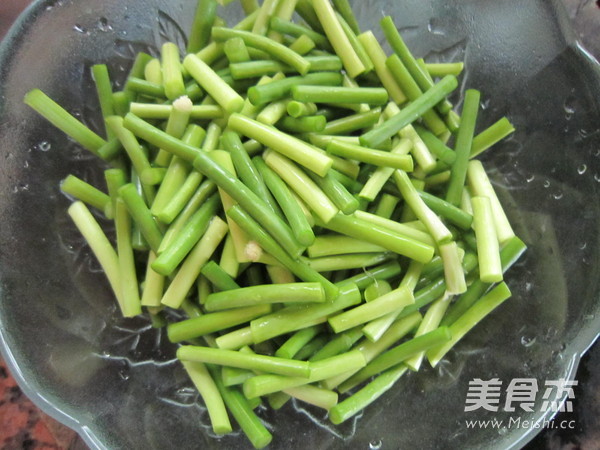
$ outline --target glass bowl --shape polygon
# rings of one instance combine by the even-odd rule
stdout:
[[[541,394],[532,411],[464,412],[469,380],[498,378],[506,385],[515,378],[535,378],[541,388],[547,380],[573,379],[581,353],[594,341],[600,328],[600,199],[600,73],[597,64],[578,46],[560,3],[543,0],[408,0],[353,1],[363,29],[373,29],[380,38],[378,23],[383,13],[392,14],[413,51],[431,61],[466,61],[461,85],[482,90],[481,130],[505,114],[517,126],[516,134],[482,157],[518,232],[530,247],[525,258],[507,276],[514,296],[463,340],[439,367],[405,377],[387,395],[356,418],[340,426],[331,426],[323,413],[297,404],[289,404],[281,411],[259,413],[275,434],[271,448],[505,448],[522,446],[540,429],[533,427],[468,428],[465,420],[519,418],[539,423],[553,414],[540,408]],[[184,46],[194,2],[187,0],[47,0],[34,3],[15,25],[0,50],[0,340],[2,353],[26,394],[44,410],[79,432],[92,448],[245,448],[251,446],[240,433],[218,439],[211,434],[207,414],[180,365],[174,360],[174,347],[144,318],[120,319],[103,274],[66,215],[68,200],[59,193],[59,183],[69,172],[100,184],[102,165],[25,106],[22,101],[25,92],[39,87],[96,130],[100,119],[89,69],[92,64],[106,62],[116,81],[121,84],[136,52],[153,52],[167,39]],[[233,4],[225,16],[232,22],[242,14]],[[460,104],[460,92],[453,99]]]

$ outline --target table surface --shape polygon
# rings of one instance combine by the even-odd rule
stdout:
[[[0,358],[0,449],[86,450],[87,446],[76,433],[40,411],[21,391]],[[600,448],[600,345],[595,344],[583,358],[576,378],[580,384],[575,390],[574,412],[561,414],[555,420],[574,420],[576,425],[574,430],[545,430],[526,446],[526,450],[557,449],[576,449],[591,450]],[[563,0],[567,8],[584,47],[600,59],[600,8],[600,0]],[[19,14],[33,0],[0,0],[0,40]]]

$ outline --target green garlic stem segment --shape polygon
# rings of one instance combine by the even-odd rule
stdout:
[[[339,283],[340,287],[349,284],[356,284],[359,289],[364,289],[375,280],[387,280],[393,278],[401,273],[401,268],[397,261],[392,261],[372,268],[366,269],[361,273],[344,280]]]
[[[396,53],[386,59],[385,64],[399,87],[403,90],[410,101],[414,101],[424,94]],[[446,125],[433,108],[423,113],[422,119],[425,125],[436,135],[443,134],[447,129]]]
[[[394,78],[386,64],[387,57],[385,53],[374,34],[370,30],[358,36],[359,42],[363,45],[373,64],[378,77],[382,84],[389,93],[390,96],[393,101],[399,104],[404,103],[407,99],[407,97]]]
[[[411,238],[405,236],[381,226],[372,224],[355,216],[346,216],[342,214],[339,214],[322,226],[333,231],[380,246],[400,255],[406,256],[417,261],[425,263],[429,262],[433,256],[434,250],[432,246],[426,244]]]
[[[376,124],[381,116],[381,108],[375,108],[367,111],[354,114],[329,121],[322,132],[323,134],[332,135],[336,135],[347,134],[367,128]]]
[[[292,100],[287,103],[287,113],[292,117],[298,118],[304,116],[312,115],[316,113],[318,109],[315,103],[308,103],[300,102]]]
[[[236,350],[248,345],[252,345],[253,343],[251,328],[248,326],[230,332],[222,335],[216,338],[216,343],[218,348],[229,350]]]
[[[364,268],[380,264],[390,259],[391,255],[388,253],[363,253],[361,254],[347,254],[323,257],[307,260],[308,265],[319,273],[343,270]]]
[[[314,242],[315,236],[311,226],[308,221],[301,207],[296,199],[292,194],[286,183],[271,169],[268,167],[262,158],[257,157],[253,159],[253,163],[260,173],[265,183],[274,197],[286,218],[298,243],[303,246],[309,246]]]
[[[349,351],[352,346],[363,336],[359,326],[340,334],[331,339],[309,358],[309,361],[319,361]]]
[[[237,282],[214,261],[210,261],[202,267],[201,272],[202,275],[211,282],[215,289],[225,292],[231,292],[229,291],[240,289],[240,287]],[[210,310],[206,305],[210,296],[205,301],[205,309]],[[224,310],[228,308],[220,308]]]
[[[384,193],[381,197],[374,213],[377,216],[387,219],[391,218],[400,200],[398,197],[388,194]]]
[[[298,85],[314,85],[337,86],[342,83],[342,75],[337,72],[319,72],[315,73],[311,73],[305,76],[297,76],[284,78],[265,84],[259,84],[248,89],[248,98],[253,105],[258,106],[262,106],[274,101],[282,99],[288,96],[293,86]]]
[[[336,333],[347,330],[375,319],[414,303],[414,298],[412,292],[405,287],[401,287],[367,303],[361,305],[328,319],[330,325]]]
[[[113,205],[111,199],[111,197],[93,186],[73,175],[69,175],[61,184],[61,190],[65,193],[103,212],[105,216],[109,219],[113,217]]]
[[[327,223],[338,213],[339,209],[309,176],[304,173],[298,166],[284,156],[276,152],[269,150],[263,156],[265,162],[290,187],[321,220]]]
[[[138,78],[134,77],[129,77],[126,82],[124,89],[127,91],[131,91],[135,94],[142,95],[148,97],[152,97],[156,99],[164,100],[166,96],[164,88],[162,84],[158,84]],[[185,94],[185,86],[183,91]]]
[[[316,282],[302,283],[298,283],[266,285],[260,285],[234,289],[226,291],[214,293],[208,296],[204,307],[209,311],[215,311],[225,309],[255,305],[259,304],[282,303],[320,303],[325,302],[326,298],[325,292],[320,283]]]
[[[34,89],[25,95],[24,102],[52,124],[77,142],[92,153],[98,155],[98,150],[107,143],[105,140],[92,131],[82,123],[40,90]]]
[[[310,69],[311,63],[302,56],[285,46],[267,37],[240,30],[229,29],[221,27],[213,27],[212,32],[212,36],[217,42],[222,41],[236,37],[240,37],[248,46],[259,49],[269,54],[274,59],[278,60],[294,68],[302,75],[306,75]]]
[[[503,277],[498,239],[496,233],[492,209],[490,200],[486,197],[475,196],[471,199],[473,208],[474,222],[474,226],[477,242],[477,252],[478,256],[480,280],[487,283],[494,283],[502,281]]]
[[[291,336],[279,347],[275,353],[275,356],[283,358],[294,358],[300,350],[314,338],[322,329],[320,326],[313,326],[297,331]]]
[[[442,321],[442,325],[449,326],[455,321],[482,296],[491,285],[490,283],[485,283],[478,278],[468,287],[467,291],[456,300],[449,309]],[[518,237],[515,237],[504,244],[500,252],[501,261],[503,274],[518,260],[525,251],[527,247]]]
[[[222,365],[252,370],[256,370],[270,373],[293,377],[308,377],[310,373],[310,366],[308,362],[271,356],[255,354],[248,354],[236,351],[197,346],[188,345],[179,347],[177,354],[178,359],[183,360]]]
[[[75,201],[68,209],[68,213],[75,225],[90,247],[103,270],[116,297],[122,308],[123,298],[121,292],[121,275],[119,269],[119,259],[115,250],[98,223],[83,202]]]
[[[181,188],[188,178],[191,171],[191,164],[187,161],[175,156],[171,160],[164,178],[158,190],[155,198],[151,206],[151,212],[162,222],[163,218],[170,219],[164,213],[171,203],[176,194]],[[186,143],[190,145],[197,146],[204,140],[206,133],[203,128],[196,125],[190,125],[187,129],[182,139]],[[169,224],[173,219],[164,222]]]
[[[197,172],[192,172],[178,193],[174,197],[171,204],[166,209],[158,218],[165,223],[170,223],[170,224],[159,247],[159,254],[163,252],[173,241],[179,234],[181,230],[185,227],[188,221],[208,198],[216,192],[216,186],[212,181],[207,180],[200,185],[203,176]],[[186,203],[179,197],[184,195],[189,198]],[[169,219],[176,216],[175,220]]]
[[[164,91],[167,98],[173,100],[186,94],[181,67],[179,49],[175,43],[167,42],[161,47],[161,61],[163,80]]]
[[[515,236],[514,232],[490,181],[481,161],[477,160],[473,160],[468,163],[467,175],[469,187],[472,195],[486,197],[490,200],[496,231],[500,244],[504,244]]]
[[[452,335],[449,329],[445,327],[440,327],[433,331],[411,339],[379,355],[369,363],[362,369],[339,386],[340,392],[345,392],[371,377],[397,365],[405,361],[416,354],[446,343],[450,341]]]
[[[163,234],[158,224],[134,185],[129,183],[119,189],[119,194],[124,201],[133,219],[139,228],[144,238],[156,254],[163,238]]]
[[[378,319],[371,321],[362,328],[362,333],[372,342],[377,342],[406,308],[402,308],[385,315]],[[416,286],[423,267],[424,265],[413,260],[409,264],[409,266],[405,275],[401,282],[399,287],[404,287],[413,292]],[[378,281],[377,284],[382,284],[382,281]],[[365,290],[365,300],[367,293]],[[381,291],[380,287],[377,291]],[[383,286],[387,289],[387,286]]]
[[[316,258],[341,255],[346,254],[369,253],[386,252],[383,247],[350,237],[341,235],[331,235],[325,235],[317,236],[312,244],[307,249],[309,258]]]
[[[421,336],[438,328],[443,317],[446,312],[452,298],[452,295],[448,294],[444,294],[442,297],[431,304],[424,316],[415,334],[415,337]],[[415,372],[419,370],[426,352],[422,351],[404,362],[409,369]]]
[[[198,52],[206,46],[209,42],[211,33],[211,29],[215,21],[217,9],[217,0],[199,0],[195,13],[194,18],[188,40],[188,44],[186,49],[187,53],[194,53]]]
[[[396,320],[382,336],[378,341],[374,342],[367,340],[362,340],[354,348],[361,352],[366,360],[367,364],[407,335],[417,327],[422,318],[419,312],[414,312],[403,318]],[[334,389],[354,375],[358,370],[347,371],[339,375],[326,379],[322,383],[323,387],[330,389]]]
[[[514,127],[506,117],[503,117],[473,138],[472,146],[470,154],[470,158],[474,158],[489,148],[515,131]]]
[[[341,24],[342,29],[349,41],[352,47],[360,60],[363,64],[365,68],[363,74],[368,74],[374,69],[374,65],[365,49],[362,44],[358,39],[356,34],[341,15],[338,13],[336,13],[340,26]]]
[[[309,38],[319,47],[324,50],[331,50],[331,46],[326,36],[312,29],[283,19],[275,16],[270,18],[270,29],[277,32],[298,38],[306,35]]]
[[[395,25],[392,17],[386,16],[381,20],[380,24],[386,38],[393,50],[400,58],[409,71],[411,75],[424,93],[433,87],[433,82],[425,68],[419,64],[402,38]],[[447,101],[440,101],[437,108],[441,114],[445,114],[452,109],[452,105]]]
[[[184,135],[189,123],[190,116],[193,106],[192,101],[186,96],[182,96],[173,101],[172,108],[165,130],[166,133],[176,138],[181,139]],[[155,159],[155,165],[165,167],[169,165],[172,155],[168,152],[162,149],[160,149]]]
[[[173,110],[173,105],[163,104],[151,104],[145,103],[131,102],[129,111],[142,119],[154,119],[165,120],[169,118]],[[224,115],[223,109],[218,105],[194,105],[191,110],[190,115],[190,119],[199,120],[219,119],[223,117]]]
[[[141,299],[141,305],[148,307],[161,307],[161,300],[164,293],[165,277],[152,269],[152,264],[156,259],[156,254],[151,251],[149,253]]]
[[[201,268],[209,259],[224,238],[228,230],[227,224],[220,219],[219,217],[215,216],[203,236],[189,253],[165,293],[161,301],[163,305],[173,308],[178,308],[182,303],[189,292],[200,273]]]
[[[290,377],[266,374],[267,375],[258,375],[245,381],[243,385],[243,391],[247,398],[253,398],[269,394],[291,388],[304,385],[335,376],[347,371],[360,369],[366,365],[364,357],[359,351],[355,350],[318,361],[310,362],[310,374],[308,378],[300,377]]]
[[[401,193],[406,203],[415,214],[420,221],[425,224],[430,234],[439,245],[452,239],[452,233],[432,210],[424,202],[406,173],[397,169],[393,175],[397,186]]]
[[[390,167],[408,172],[413,171],[413,158],[409,155],[404,155],[378,150],[371,149],[347,143],[333,139],[331,143],[327,145],[327,152],[334,155],[361,162],[374,165],[378,167]]]
[[[453,164],[456,158],[455,151],[447,147],[445,143],[432,133],[424,128],[416,125],[414,127],[420,137],[427,147],[440,161],[449,166]]]
[[[271,195],[262,176],[248,154],[241,141],[238,135],[234,132],[226,131],[221,138],[221,142],[224,148],[229,152],[236,171],[241,181],[253,191],[257,195],[265,200],[267,204],[274,212],[280,216],[282,215],[281,210]]]
[[[293,259],[266,231],[243,210],[239,206],[235,206],[227,211],[227,215],[233,219],[259,246],[278,261],[300,279],[306,282],[320,282],[326,291],[328,300],[336,297],[338,293],[338,289],[328,280],[300,260]]]
[[[331,170],[325,177],[319,177],[318,175],[310,173],[308,175],[324,193],[343,214],[353,214],[359,207],[359,202],[357,198],[349,192],[341,181],[340,182]]]
[[[284,116],[278,125],[287,132],[294,133],[299,133],[320,132],[324,131],[327,122],[325,116],[321,115],[317,115],[315,116],[306,116],[299,118],[295,118],[288,116]]]
[[[273,60],[254,60],[243,62],[233,63],[229,65],[229,69],[234,80],[241,80],[249,78],[256,78],[265,75],[273,75],[280,72],[287,73],[298,73],[294,68]],[[324,55],[322,56],[306,56],[304,57],[310,64],[309,72],[332,72],[339,71],[342,67],[342,61],[337,56],[331,55]]]
[[[476,123],[480,101],[480,92],[469,88],[465,93],[460,126],[456,137],[455,150],[456,158],[451,169],[451,175],[446,195],[446,201],[456,206],[460,204],[467,174],[467,167],[469,160]]]
[[[306,55],[313,50],[316,46],[315,42],[311,40],[308,36],[304,35],[297,38],[289,47],[289,49],[302,56]],[[313,65],[311,63],[310,69],[313,69]]]
[[[359,192],[359,197],[372,202],[379,194],[391,176],[392,176],[395,169],[388,167],[380,167],[375,170]],[[413,148],[413,142],[409,139],[401,138],[397,145],[396,144],[390,153],[400,155],[407,155]]]
[[[360,303],[361,299],[360,292],[356,286],[349,283],[340,288],[340,294],[334,301],[317,304],[312,304],[288,306],[274,313],[253,320],[250,325],[254,342],[257,343],[265,341],[272,338],[304,328],[326,322],[328,316],[346,308]]]
[[[185,57],[183,64],[190,74],[198,83],[226,112],[230,113],[239,112],[242,108],[244,104],[244,99],[219,76],[214,72],[212,68],[203,61],[196,55],[190,54]]]
[[[285,389],[282,392],[304,402],[324,409],[328,411],[338,403],[338,394],[330,390],[328,390],[312,385],[304,385],[306,386],[301,386]]]
[[[370,131],[364,134],[360,138],[361,144],[366,147],[376,148],[405,127],[411,124],[443,99],[458,86],[458,82],[455,76],[449,75],[438,82],[430,89],[395,115]]]
[[[98,64],[92,66],[91,70],[94,81],[103,119],[109,117],[115,114],[114,110],[113,93],[110,78],[106,64]],[[107,129],[106,131],[107,139],[110,140],[114,137],[111,131]]]
[[[250,55],[247,47],[242,38],[237,37],[226,40],[224,46],[224,51],[230,64],[230,70],[231,68],[231,64],[247,62],[251,60],[251,56]]]
[[[219,435],[227,434],[231,432],[232,428],[223,399],[218,389],[216,384],[205,365],[201,363],[189,361],[181,361],[183,366],[194,385],[200,394],[209,414],[213,432]]]
[[[280,131],[273,127],[266,125],[245,117],[239,114],[232,114],[229,119],[228,125],[232,130],[244,135],[250,139],[254,139],[262,144],[266,147],[270,148],[321,176],[325,176],[333,164],[333,160],[328,156],[312,146],[294,137]]]
[[[388,101],[388,92],[383,88],[371,88],[367,87],[361,88],[355,88],[335,86],[296,85],[295,85],[291,90],[292,98],[297,101],[306,102],[325,103],[348,104],[354,104],[365,103],[371,105],[385,105]]]
[[[269,313],[271,308],[270,305],[258,305],[250,307],[233,309],[225,311],[206,314],[179,322],[175,323],[169,324],[167,328],[168,337],[171,342],[176,343],[188,340],[243,324]]]
[[[427,351],[426,355],[432,367],[435,367],[451,348],[457,343],[476,325],[512,295],[506,283],[502,282],[482,297],[461,316],[453,323],[449,327],[452,338],[447,342],[438,346],[434,347]]]
[[[269,18],[274,15],[278,4],[280,0],[265,0],[259,8],[257,17],[251,30],[253,34],[254,33],[258,35],[266,35],[268,28]]]
[[[370,302],[392,291],[392,287],[387,281],[383,280],[375,280],[371,285],[366,288],[363,295],[366,303]]]
[[[457,243],[453,241],[451,242],[439,245],[439,251],[442,258],[447,291],[451,294],[462,294],[467,289],[464,271],[461,263]]]
[[[392,388],[395,383],[405,374],[408,368],[405,365],[401,364],[390,369],[377,376],[375,379],[355,393],[331,408],[329,412],[330,420],[336,425],[340,424],[352,417],[364,409]]]
[[[354,49],[339,21],[335,11],[328,0],[313,0],[312,5],[320,23],[329,41],[335,52],[342,60],[345,70],[352,79],[366,71],[366,68]]]
[[[272,436],[255,413],[252,408],[248,399],[237,389],[224,386],[218,370],[214,367],[209,366],[209,369],[225,404],[242,430],[243,430],[249,440],[256,449],[260,449],[266,447],[272,440]]]
[[[425,66],[430,76],[434,78],[438,77],[442,77],[446,75],[453,75],[457,76],[461,74],[464,68],[464,62],[456,62],[454,63],[426,63]]]
[[[470,230],[473,222],[473,216],[470,214],[436,196],[423,191],[418,191],[419,195],[424,202],[434,213],[438,214],[453,224],[464,230]]]
[[[119,268],[121,285],[122,313],[124,317],[134,317],[142,313],[134,256],[131,239],[131,220],[125,204],[121,198],[116,201],[115,222],[117,238],[117,253],[119,261]]]

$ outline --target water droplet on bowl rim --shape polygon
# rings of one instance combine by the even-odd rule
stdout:
[[[113,30],[112,26],[109,23],[107,18],[105,17],[101,17],[97,23],[97,27],[100,31],[104,32],[108,32]]]
[[[369,444],[369,449],[374,450],[379,450],[382,446],[382,441],[379,439],[378,439],[371,441]]]
[[[524,335],[523,335],[520,340],[522,345],[527,348],[531,347],[532,346],[536,343],[536,337],[532,337]]]
[[[587,166],[586,164],[582,164],[577,168],[577,172],[581,175],[583,175],[587,170]]]
[[[45,152],[49,151],[51,148],[51,144],[47,141],[42,141],[36,146],[39,151]]]

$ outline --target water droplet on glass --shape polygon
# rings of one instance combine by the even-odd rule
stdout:
[[[551,184],[549,180],[544,180],[543,186],[546,188],[549,188]]]
[[[23,167],[25,168],[29,168],[29,162],[27,161],[25,161]]]
[[[586,172],[587,168],[587,166],[586,164],[582,164],[577,168],[577,172],[581,175],[582,175]]]
[[[580,244],[579,249],[581,250],[585,250],[587,247],[587,242],[583,242],[585,243]]]
[[[521,343],[524,347],[528,348],[534,345],[536,341],[536,337],[532,337],[524,335],[524,336],[521,337]]]
[[[563,193],[560,191],[557,192],[553,194],[553,198],[556,200],[560,200],[563,196]]]
[[[535,180],[535,175],[531,174],[532,175],[527,175],[526,178],[526,182],[530,183]]]
[[[586,138],[590,135],[590,131],[583,129],[579,129],[578,132],[581,138],[585,139]]]
[[[600,183],[600,174],[596,174],[595,173],[594,178],[595,181]]]
[[[121,379],[125,380],[125,381],[129,379],[130,378],[130,374],[125,370],[119,370],[118,373]]]
[[[84,34],[87,32],[85,28],[78,24],[75,24],[72,29],[79,33]]]
[[[105,32],[113,31],[112,30],[112,26],[108,23],[108,19],[104,17],[101,17],[97,23],[97,27],[100,31]]]
[[[382,446],[382,441],[380,440],[374,440],[369,443],[369,448],[372,450],[379,450]]]
[[[480,103],[481,109],[484,110],[488,109],[490,105],[490,99],[486,99]]]
[[[51,144],[47,141],[43,141],[38,144],[37,145],[37,149],[43,152],[46,152],[50,150],[51,148]]]
[[[434,18],[429,21],[428,26],[428,31],[433,34],[438,35],[445,35],[445,32],[441,26],[437,19]]]
[[[564,113],[565,111],[565,116],[567,120],[570,120],[574,114],[575,114],[576,110],[574,105],[575,99],[574,97],[570,96],[565,101],[563,105]]]

